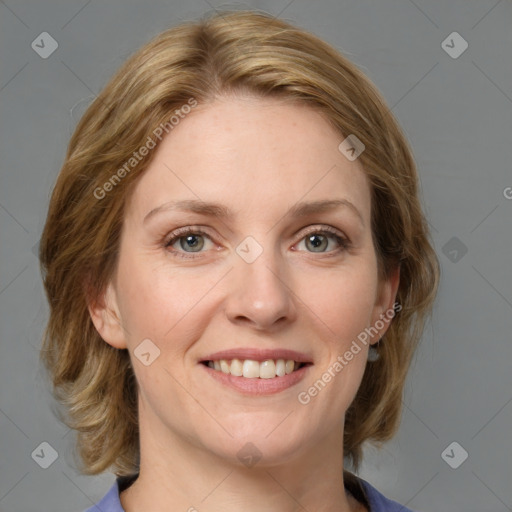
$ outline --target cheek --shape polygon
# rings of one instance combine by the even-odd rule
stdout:
[[[369,264],[358,266],[349,266],[333,272],[323,274],[319,273],[313,282],[309,279],[305,280],[301,285],[298,295],[317,319],[320,328],[329,333],[328,337],[332,339],[334,334],[339,343],[349,343],[370,323],[374,305],[377,281],[376,268],[374,272]]]
[[[166,265],[152,266],[127,256],[119,265],[118,282],[121,314],[130,345],[133,349],[143,338],[149,338],[161,348],[168,345],[170,340],[187,340],[192,337],[194,331],[200,331],[202,318],[206,320],[210,317],[205,310],[208,306],[209,292],[218,280],[215,276],[197,271],[193,274],[189,272],[177,271]],[[172,343],[170,349],[177,344]]]

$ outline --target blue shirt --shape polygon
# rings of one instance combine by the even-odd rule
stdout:
[[[369,483],[361,478],[353,475],[353,481],[349,486],[345,481],[345,486],[357,500],[364,503],[369,508],[370,512],[413,512],[413,511],[387,498],[383,495]],[[121,505],[119,496],[121,492],[131,485],[135,480],[137,475],[130,477],[118,477],[113,485],[104,497],[95,505],[84,512],[125,512]]]

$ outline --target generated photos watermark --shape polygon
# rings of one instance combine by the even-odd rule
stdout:
[[[354,339],[350,347],[343,355],[339,355],[334,363],[330,365],[324,373],[305,391],[301,391],[298,395],[298,400],[302,405],[306,405],[338,374],[345,368],[357,353],[358,354],[362,349],[360,344],[367,346],[370,336],[375,336],[383,329],[386,324],[390,322],[397,312],[401,311],[402,307],[398,302],[395,302],[392,308],[390,308],[384,313],[380,315],[380,319],[376,321],[374,325],[366,328],[358,334],[357,339]]]
[[[129,173],[149,154],[151,150],[155,148],[157,144],[157,140],[161,141],[164,136],[172,131],[198,103],[195,98],[190,98],[187,103],[182,105],[179,109],[176,109],[167,121],[162,123],[153,130],[152,135],[148,136],[146,141],[138,150],[133,152],[132,156],[100,187],[95,188],[93,194],[96,199],[101,200]]]

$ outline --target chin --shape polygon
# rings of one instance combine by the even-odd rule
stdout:
[[[219,441],[219,445],[213,446],[211,437],[206,448],[234,464],[248,467],[252,467],[256,465],[260,468],[278,466],[298,457],[306,448],[312,444],[313,440],[308,443],[303,433],[299,436],[290,435],[290,430],[283,424],[278,426],[277,422],[254,425],[252,429],[244,429],[245,433],[230,431],[233,437],[226,435]]]

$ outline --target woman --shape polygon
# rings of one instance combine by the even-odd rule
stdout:
[[[51,312],[41,356],[53,380],[55,396],[66,406],[65,422],[76,431],[82,472],[94,475],[110,469],[119,478],[94,511],[224,510],[408,511],[348,470],[359,471],[365,440],[380,443],[392,438],[398,428],[406,373],[437,290],[439,269],[420,204],[415,164],[404,134],[374,86],[353,64],[320,39],[283,21],[255,12],[226,12],[195,23],[186,23],[161,34],[130,58],[91,105],[76,128],[52,196],[39,254]]]

